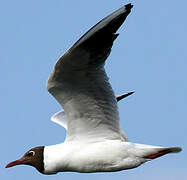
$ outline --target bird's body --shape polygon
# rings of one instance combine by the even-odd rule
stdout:
[[[51,120],[64,127],[67,131],[67,135],[64,143],[50,146],[42,146],[34,148],[27,152],[22,158],[7,165],[9,167],[21,164],[26,164],[36,167],[41,173],[48,174],[54,174],[58,172],[72,171],[77,172],[107,172],[118,171],[137,167],[148,160],[156,158],[166,154],[180,152],[182,148],[176,147],[163,147],[138,144],[129,142],[126,136],[120,128],[118,107],[116,102],[132,93],[120,96],[116,98],[109,82],[104,68],[105,62],[110,53],[114,41],[119,35],[115,33],[125,20],[133,7],[131,4],[127,4],[105,18],[93,27],[58,60],[48,80],[47,87],[48,90],[62,106],[64,110],[55,114]]]
[[[82,172],[103,172],[118,171],[131,168],[136,167],[143,163],[147,161],[147,159],[140,156],[144,153],[142,149],[136,147],[136,144],[120,141],[122,140],[107,140],[99,142],[66,142],[61,144],[50,146],[46,146],[44,150],[44,160],[45,158],[44,165],[46,174],[51,174],[56,173],[60,171],[63,172],[67,171]]]
[[[143,163],[147,162],[149,159],[153,159],[159,157],[161,152],[164,154],[168,153],[168,148],[161,147],[127,142],[120,140],[104,140],[106,141],[86,142],[66,142],[56,145],[49,146],[45,146],[44,151],[44,164],[45,174],[54,174],[58,172],[64,172],[69,171],[86,173],[97,172],[110,172],[123,170],[137,167]],[[178,148],[173,148],[173,152],[178,151]],[[151,157],[154,153],[155,157]],[[172,148],[170,148],[171,153]]]

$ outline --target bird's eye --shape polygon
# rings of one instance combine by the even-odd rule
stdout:
[[[28,156],[34,156],[35,155],[35,151],[29,151],[28,154]]]

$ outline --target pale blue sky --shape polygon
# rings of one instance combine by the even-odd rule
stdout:
[[[187,56],[186,46],[187,34],[187,0],[176,1],[162,0],[153,1],[97,0],[92,1],[84,0],[34,0],[30,1],[20,0],[0,0],[0,79],[1,85],[0,89],[1,97],[0,107],[1,111],[1,150],[0,177],[4,180],[34,180],[53,180],[71,179],[84,180],[111,180],[115,179],[122,180],[162,180],[166,180],[187,179],[187,155],[186,151],[187,147]],[[119,94],[133,90],[135,94],[119,103],[121,124],[132,142],[166,146],[183,146],[183,152],[179,154],[166,156],[145,164],[139,168],[113,173],[86,174],[72,173],[60,173],[56,175],[48,176],[40,174],[33,168],[28,166],[20,166],[7,169],[3,168],[7,163],[18,158],[31,148],[40,145],[49,145],[63,142],[65,135],[64,129],[50,121],[50,116],[61,109],[53,97],[46,91],[46,82],[50,72],[58,57],[74,44],[87,30],[108,14],[125,4],[130,2],[134,4],[133,10],[119,31],[120,35],[114,44],[112,52],[107,62],[106,69],[115,93]]]

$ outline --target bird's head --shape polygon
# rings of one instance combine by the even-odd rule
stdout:
[[[24,156],[17,160],[10,163],[6,165],[6,168],[12,167],[18,165],[29,165],[34,167],[41,173],[45,172],[44,171],[44,163],[43,158],[44,146],[38,146],[40,147],[36,147],[31,149],[27,152],[24,155]]]

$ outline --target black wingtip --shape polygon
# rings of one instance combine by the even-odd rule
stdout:
[[[128,4],[126,4],[125,7],[126,10],[132,10],[130,9],[134,6],[130,3]]]
[[[133,94],[135,92],[133,91],[131,92],[130,92],[126,94],[124,94],[115,98],[117,99],[115,100],[119,101]]]

